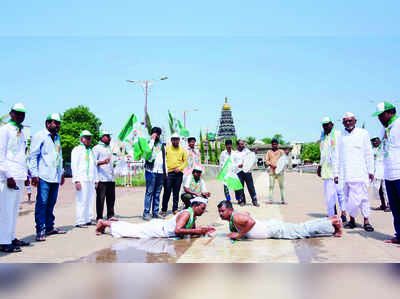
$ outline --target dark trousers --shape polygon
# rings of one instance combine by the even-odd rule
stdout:
[[[50,183],[43,180],[39,178],[39,183],[37,191],[36,203],[35,207],[35,211],[36,233],[47,232],[51,232],[54,228],[54,224],[55,218],[54,213],[54,207],[56,203],[58,195],[59,185],[58,183]]]
[[[186,193],[182,193],[181,195],[181,199],[184,204],[186,210],[187,209],[191,206],[191,204],[190,200],[196,197],[192,194]]]
[[[390,207],[391,210],[393,215],[394,221],[394,226],[396,234],[396,238],[400,240],[400,180],[391,181],[385,180],[387,194]]]
[[[251,172],[246,173],[242,171],[237,174],[243,187],[243,189],[235,191],[235,195],[236,199],[240,198],[240,202],[246,203],[246,201],[244,189],[245,184],[245,182],[253,203],[257,202],[257,200],[256,193],[252,176]]]
[[[179,193],[183,178],[183,173],[181,172],[177,173],[173,172],[169,172],[165,183],[162,204],[162,212],[166,212],[168,209],[168,203],[170,198],[171,192],[172,190],[173,194],[173,205],[172,210],[173,212],[178,210],[179,198]]]
[[[106,200],[107,210],[107,218],[110,218],[114,216],[115,193],[115,182],[99,182],[98,185],[96,192],[96,206],[97,220],[102,219],[103,217],[104,203]]]

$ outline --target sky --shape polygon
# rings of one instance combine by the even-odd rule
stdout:
[[[320,120],[326,115],[335,119],[338,128],[342,129],[340,119],[344,112],[351,111],[357,116],[359,125],[365,124],[371,135],[376,135],[381,127],[376,118],[371,117],[377,103],[384,100],[400,103],[398,79],[400,75],[400,22],[397,16],[400,6],[397,1],[360,1],[323,3],[315,1],[236,1],[203,1],[198,3],[154,1],[140,4],[130,1],[17,1],[2,1],[0,35],[0,101],[0,113],[5,114],[14,102],[23,102],[28,110],[26,121],[35,132],[42,128],[46,115],[80,105],[88,106],[102,121],[103,127],[117,135],[132,112],[143,119],[144,95],[141,86],[127,83],[126,79],[138,80],[157,79],[167,74],[168,80],[156,81],[149,94],[149,112],[153,124],[167,129],[167,111],[198,110],[188,113],[187,126],[192,135],[198,135],[200,130],[216,131],[225,95],[229,99],[238,135],[243,138],[253,136],[259,139],[279,133],[288,141],[315,141],[320,135]],[[173,112],[177,117],[183,120],[182,112]]]

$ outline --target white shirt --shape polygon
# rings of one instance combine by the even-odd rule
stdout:
[[[110,145],[106,145],[102,143],[98,143],[93,149],[93,153],[95,157],[96,161],[96,166],[98,162],[106,160],[108,157],[111,161],[107,164],[104,164],[97,167],[98,181],[103,182],[114,182],[114,170],[113,163],[114,161]]]
[[[377,179],[383,179],[384,177],[384,162],[383,151],[381,147],[377,147],[379,148],[373,148],[374,158],[374,177]]]
[[[391,181],[400,179],[400,118],[395,121],[389,126],[390,133],[387,141],[382,138],[383,141],[384,169],[384,178]],[[382,131],[382,137],[384,137],[385,133],[385,127]]]
[[[161,149],[157,154],[154,160],[154,164],[153,166],[152,173],[164,174],[163,173],[163,163],[162,150],[162,146],[161,144]],[[149,147],[153,150],[152,151],[154,150],[155,142],[152,138],[149,143]],[[165,165],[165,173],[167,173],[166,162]]]
[[[193,175],[189,175],[191,176],[187,176],[185,179],[183,186],[187,188],[193,192],[198,192],[199,190],[193,190],[196,188],[193,188],[192,184],[194,180],[193,179]],[[204,181],[201,177],[199,181],[199,182],[200,193],[207,192],[207,189]]]
[[[339,174],[339,163],[338,165],[339,152],[341,137],[341,131],[334,130],[328,135],[325,140],[321,136],[321,141],[320,152],[321,153],[320,164],[323,168],[329,168],[327,169],[323,169],[322,178],[333,178],[329,176],[337,177]],[[335,139],[333,141],[332,135],[333,131],[335,135]],[[327,175],[329,177],[323,177]]]
[[[238,172],[242,171],[246,173],[250,172],[252,168],[256,162],[256,157],[255,153],[250,151],[248,148],[244,148],[241,152],[239,151],[235,151],[235,161],[237,158],[237,165],[243,164],[243,168],[238,168]]]
[[[89,160],[87,160],[87,151],[84,145],[80,145],[75,147],[72,151],[71,156],[71,164],[72,176],[73,182],[82,181],[88,182],[86,181],[96,182],[98,181],[97,174],[97,166],[95,157],[92,150],[89,150],[88,156]]]
[[[27,180],[27,169],[25,152],[26,146],[26,142],[25,137],[22,130],[18,133],[19,129],[12,124],[8,123],[0,127],[0,179],[13,178],[16,180]]]
[[[368,184],[369,180],[368,174],[373,173],[373,153],[369,135],[366,129],[356,128],[350,133],[346,131],[342,134],[339,151],[339,159],[340,177],[342,177],[344,183],[349,182],[363,182]]]

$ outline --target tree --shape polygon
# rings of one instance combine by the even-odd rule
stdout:
[[[320,161],[320,144],[316,142],[311,142],[313,143],[308,143],[303,145],[301,150],[300,159],[306,162],[310,162],[312,163]]]
[[[237,144],[236,143],[238,139],[237,137],[233,137],[231,138],[232,142],[232,149],[235,150],[237,149]]]
[[[248,145],[254,145],[256,140],[256,138],[251,136],[250,136],[246,138],[246,141]]]
[[[219,154],[221,154],[225,149],[225,145],[223,140],[220,141],[220,145]]]
[[[261,141],[262,141],[266,144],[271,144],[272,138],[266,137],[267,138],[262,138]]]
[[[93,146],[98,143],[99,137],[99,130],[102,123],[96,115],[90,112],[89,108],[81,105],[77,107],[68,109],[64,113],[62,117],[63,122],[61,126],[60,135],[64,162],[70,162],[72,149],[80,143],[79,139],[80,133],[84,130],[89,130],[93,135],[92,147]]]
[[[218,164],[219,158],[218,145],[216,140],[214,143],[214,150],[215,164]]]
[[[207,137],[207,145],[208,151],[207,149],[208,155],[209,164],[213,164],[214,160],[212,148],[211,143],[211,142]]]
[[[204,164],[205,162],[205,151],[203,139],[201,129],[200,132],[200,147],[201,159],[201,163]]]
[[[0,117],[0,125],[2,125],[6,123],[9,116],[9,114],[6,114]]]

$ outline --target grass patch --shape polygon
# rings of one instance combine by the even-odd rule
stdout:
[[[115,182],[117,187],[124,186],[129,186],[133,187],[138,186],[144,186],[146,185],[145,182],[144,172],[140,172],[136,174],[136,177],[133,176],[129,177],[120,177],[115,179]]]

